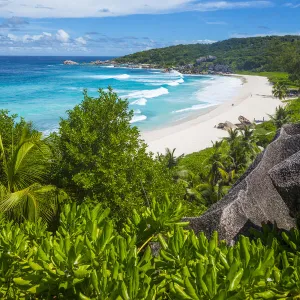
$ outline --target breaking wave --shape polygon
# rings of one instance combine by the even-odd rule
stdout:
[[[130,77],[130,75],[126,74],[123,74],[119,75],[91,75],[85,76],[85,78],[100,79],[100,80],[111,79],[123,80],[131,78]]]
[[[135,91],[131,93],[130,93],[125,97],[129,98],[153,98],[158,97],[162,95],[168,94],[169,93],[168,89],[167,89],[163,87],[159,87],[161,88],[151,90],[147,90]]]
[[[216,103],[212,103],[208,104],[202,104],[194,105],[191,107],[178,110],[174,111],[171,112],[173,113],[181,113],[191,111],[198,110],[206,108],[217,105]]]
[[[147,99],[143,98],[136,100],[130,103],[130,104],[135,105],[145,106],[147,102]]]
[[[130,123],[134,123],[143,121],[147,119],[147,116],[143,115],[134,115],[131,121],[130,122]]]

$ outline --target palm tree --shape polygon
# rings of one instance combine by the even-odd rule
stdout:
[[[272,94],[273,92],[273,95],[281,100],[285,99],[287,97],[288,91],[287,86],[285,84],[277,82],[273,87]]]
[[[228,142],[230,144],[234,143],[237,139],[239,135],[239,129],[236,128],[234,129],[231,128],[227,130],[229,136],[228,137],[224,137],[224,140]]]
[[[223,141],[218,141],[220,142],[213,143],[213,150],[214,150],[211,156],[206,160],[209,167],[208,177],[208,181],[212,186],[217,184],[217,183],[220,178],[219,168],[223,168],[224,170],[224,162],[225,158],[222,152],[221,146],[222,146]]]
[[[166,148],[166,152],[165,155],[159,154],[157,156],[159,161],[161,162],[165,162],[167,167],[170,169],[174,168],[175,167],[179,164],[179,161],[183,158],[184,154],[183,154],[178,157],[177,157],[174,155],[176,150],[176,148],[172,149],[174,150],[170,150],[169,148]]]
[[[21,137],[15,146],[12,141],[9,154],[3,144],[2,136],[0,134],[0,160],[4,176],[0,180],[0,210],[8,214],[9,217],[19,220],[26,219],[33,221],[37,221],[39,217],[48,222],[55,213],[58,196],[57,189],[53,186],[49,185],[45,186],[42,184],[46,182],[47,171],[49,166],[51,155],[50,149],[41,138],[42,134],[38,132],[31,132],[26,125],[22,130]]]
[[[254,130],[249,126],[242,126],[244,127],[240,128],[241,136],[241,140],[242,146],[244,149],[245,150],[245,154],[249,154],[250,156],[250,158],[252,161],[259,152],[260,151],[256,143],[257,141],[257,139],[255,135],[254,134]]]
[[[274,115],[269,115],[273,123],[276,127],[278,129],[280,129],[282,126],[290,121],[290,117],[289,114],[285,108],[281,106],[277,107]]]

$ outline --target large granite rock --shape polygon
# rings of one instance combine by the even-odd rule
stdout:
[[[200,57],[197,59],[196,60],[196,64],[200,64],[204,62],[211,62],[217,59],[217,57],[209,55],[208,56]]]
[[[219,64],[215,64],[217,65],[213,65],[209,66],[208,71],[212,73],[232,73],[232,71],[230,67],[231,66]]]
[[[209,209],[204,215],[194,218],[185,218],[190,222],[190,226],[195,232],[204,231],[209,237],[215,229],[219,232],[220,238],[231,242],[235,240],[239,234],[247,234],[250,227],[259,227],[264,222],[276,223],[279,228],[288,230],[296,225],[296,221],[295,217],[300,214],[300,124],[296,125],[285,125],[275,139],[255,161],[243,176],[238,181],[224,198]]]

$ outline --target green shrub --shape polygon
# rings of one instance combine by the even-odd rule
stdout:
[[[255,134],[258,140],[256,144],[264,148],[270,143],[272,142],[274,138],[276,133],[276,128],[272,121],[268,121],[257,125],[256,124],[255,130]]]
[[[182,211],[181,207],[172,212],[170,201],[166,200],[160,206],[154,201],[146,212],[140,215],[136,213],[130,222],[124,225],[124,232],[120,234],[116,230],[112,221],[108,218],[109,210],[102,210],[99,204],[91,210],[84,204],[67,205],[62,209],[60,226],[54,235],[46,231],[46,227],[41,222],[31,223],[27,221],[20,225],[1,221],[0,228],[0,296],[3,299],[132,299],[212,299],[296,299],[300,292],[299,238],[300,234],[298,230],[276,233],[265,227],[257,240],[251,240],[247,237],[241,236],[234,246],[229,246],[223,241],[219,241],[216,231],[209,240],[201,233],[197,236],[193,231],[184,229],[185,223],[180,222]],[[151,249],[148,231],[152,237],[151,242],[159,243],[158,253],[154,256]]]

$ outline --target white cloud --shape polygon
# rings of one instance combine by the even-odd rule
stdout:
[[[227,25],[227,23],[222,21],[209,21],[207,22],[206,23],[206,24],[211,25]]]
[[[257,37],[275,36],[296,35],[294,36],[296,36],[300,35],[300,32],[271,32],[267,33],[258,33],[254,34],[246,33],[235,33],[230,35],[230,38],[240,38]]]
[[[80,44],[85,45],[87,44],[87,42],[83,37],[79,37],[75,39],[76,42]]]
[[[56,39],[59,41],[63,43],[67,43],[68,42],[70,37],[68,33],[61,29],[57,31],[56,35]]]
[[[206,44],[211,44],[216,42],[218,41],[214,40],[205,39],[203,40],[199,40],[195,41],[195,43]]]
[[[295,4],[293,3],[292,3],[288,2],[290,3],[285,3],[284,6],[292,8],[299,8],[300,7],[300,3]]]
[[[212,44],[218,41],[214,40],[206,39],[200,39],[198,40],[175,40],[170,44],[163,45],[166,46],[164,47],[172,45],[187,44]]]
[[[50,53],[54,52],[67,53],[80,53],[88,51],[88,48],[85,46],[89,43],[82,37],[77,37],[72,38],[67,32],[61,29],[54,33],[44,32],[37,34],[29,35],[31,34],[15,34],[9,33],[6,35],[0,35],[0,53],[7,53],[8,51],[12,51],[15,53],[31,53],[29,54],[38,53]]]
[[[269,1],[242,1],[238,2],[220,1],[214,1],[210,2],[201,2],[194,5],[193,4],[194,10],[203,11],[226,10],[224,9],[236,9],[255,8],[259,8],[268,7],[272,5],[273,4]]]
[[[12,34],[8,34],[7,37],[12,41],[18,41],[18,37],[16,35]]]
[[[271,1],[239,1],[235,2],[229,1],[210,1],[180,0],[167,0],[163,1],[159,0],[133,0],[129,1],[119,0],[103,0],[99,1],[93,0],[78,1],[68,0],[61,1],[55,0],[47,0],[47,6],[42,5],[40,0],[26,0],[26,5],[24,5],[24,0],[17,0],[4,2],[0,11],[0,17],[9,17],[13,16],[20,17],[43,18],[48,17],[101,17],[127,15],[134,14],[151,14],[171,12],[190,11],[206,11],[227,9],[265,7],[273,5]]]
[[[58,30],[55,36],[54,37],[51,33],[45,32],[41,34],[31,35],[27,34],[23,35],[15,35],[10,33],[6,35],[8,39],[13,42],[31,43],[38,42],[47,42],[55,42],[64,43],[68,42],[70,37],[68,33],[67,33],[63,30]]]
[[[26,34],[22,36],[18,36],[10,33],[6,35],[8,36],[7,37],[10,41],[15,42],[19,42],[28,43],[35,42],[43,40],[48,41],[46,40],[51,40],[52,35],[51,33],[43,32],[42,34],[36,35],[32,35]]]

